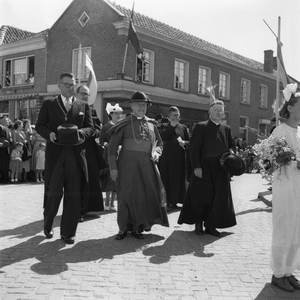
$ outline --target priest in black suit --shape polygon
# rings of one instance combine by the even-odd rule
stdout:
[[[169,212],[173,208],[177,208],[177,203],[183,203],[186,192],[186,151],[189,144],[189,138],[188,129],[186,125],[179,123],[180,119],[180,110],[175,106],[171,106],[169,109],[169,116],[170,121],[166,128],[160,132],[161,137],[163,141],[163,152],[160,158],[159,164],[159,168],[164,186],[166,191],[168,208]]]
[[[222,122],[224,115],[224,101],[216,100],[210,104],[209,113],[209,120],[198,123],[194,126],[190,143],[190,157],[193,170],[186,196],[181,213],[179,217],[178,223],[196,224],[195,232],[200,235],[204,234],[203,227],[203,222],[207,233],[218,237],[222,234],[215,228],[224,228],[236,225],[236,221],[232,198],[230,183],[230,175],[221,167],[220,160],[222,154],[234,148],[234,144],[231,133],[231,128]]]
[[[90,138],[95,132],[92,118],[88,104],[75,98],[74,96],[75,88],[75,79],[73,74],[69,73],[64,73],[60,75],[60,79],[58,84],[61,94],[53,100],[45,100],[41,108],[36,126],[36,130],[41,136],[47,140],[45,170],[44,218],[44,233],[47,238],[53,237],[53,222],[59,208],[60,203],[62,196],[64,199],[63,212],[60,227],[60,232],[62,240],[69,244],[73,245],[81,209],[81,201],[87,198],[88,192],[88,175],[84,144],[82,140]],[[58,127],[65,124],[72,124],[78,127],[78,133],[82,138],[76,143],[66,146],[63,141],[58,141]]]
[[[80,222],[83,222],[83,216],[89,212],[99,212],[104,210],[103,203],[103,199],[102,192],[100,184],[100,175],[99,171],[107,167],[104,159],[101,145],[96,143],[96,139],[100,138],[102,128],[100,120],[97,116],[96,110],[90,105],[90,109],[95,129],[94,135],[90,138],[85,140],[86,154],[88,170],[89,178],[89,195],[86,203],[82,206]],[[76,93],[76,98],[88,103],[90,95],[90,90],[86,85],[82,85],[77,88]]]

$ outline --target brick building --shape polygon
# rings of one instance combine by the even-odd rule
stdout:
[[[180,108],[182,122],[191,127],[193,123],[207,119],[209,97],[204,89],[211,83],[217,84],[215,95],[225,102],[226,121],[232,128],[233,135],[243,137],[251,144],[255,142],[257,136],[248,130],[247,126],[268,132],[271,126],[270,119],[273,114],[272,105],[276,96],[276,69],[272,50],[265,51],[264,64],[232,52],[143,15],[135,13],[133,22],[144,51],[145,62],[140,61],[137,57],[133,46],[129,43],[124,73],[122,69],[131,10],[105,0],[74,0],[49,30],[36,34],[23,32],[23,36],[10,40],[4,40],[14,33],[0,34],[0,64],[2,72],[0,98],[0,105],[5,102],[10,116],[21,117],[21,103],[28,101],[27,107],[28,117],[32,117],[43,99],[54,96],[59,92],[57,84],[60,73],[71,70],[77,77],[81,72],[81,84],[87,83],[88,70],[84,65],[84,54],[80,72],[78,66],[79,44],[83,53],[87,53],[92,60],[98,83],[98,94],[94,106],[104,124],[108,119],[104,108],[109,101],[112,105],[118,102],[123,108],[126,115],[130,110],[128,101],[134,91],[142,91],[149,95],[154,104],[148,111],[148,116],[153,117],[160,112],[166,115],[169,106],[175,105]],[[13,82],[11,86],[5,86],[5,77],[7,69],[7,61],[12,60],[11,75],[17,75],[13,68],[14,59],[26,57],[28,62],[26,76],[30,73],[30,56],[34,56],[34,85],[30,86]],[[30,109],[30,99],[36,99],[33,113]],[[24,51],[24,44],[30,44],[32,49]]]
[[[21,118],[30,118],[33,123],[36,121],[39,110],[39,106],[46,92],[46,75],[45,71],[47,55],[46,46],[47,30],[36,34],[12,27],[8,26],[2,26],[0,30],[0,62],[1,74],[0,109],[0,113],[8,115],[10,119]]]

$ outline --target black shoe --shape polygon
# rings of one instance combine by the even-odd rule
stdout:
[[[144,239],[144,235],[141,233],[137,231],[132,231],[131,233],[135,238],[140,239]]]
[[[273,274],[272,278],[271,283],[272,284],[278,287],[278,288],[287,292],[294,292],[294,288],[293,287],[290,283],[290,281],[286,278],[288,277],[282,276],[284,277],[276,278]]]
[[[203,235],[204,233],[204,232],[203,228],[202,223],[196,223],[195,228],[195,233],[198,235]]]
[[[81,216],[80,215],[79,222],[84,222],[83,216]]]
[[[52,229],[49,231],[48,232],[45,228],[44,230],[44,234],[48,239],[52,238],[54,233],[53,229]]]
[[[299,290],[300,290],[300,284],[299,280],[296,279],[294,275],[289,275],[291,276],[286,276],[286,278],[289,282],[289,283],[294,289]]]
[[[61,235],[61,239],[67,244],[74,244],[75,240],[76,239],[72,236],[68,237]]]
[[[117,240],[123,240],[127,235],[127,231],[124,232],[120,231],[119,231],[115,238]]]
[[[222,235],[221,233],[214,228],[206,228],[205,233],[212,235],[216,237],[221,237]]]

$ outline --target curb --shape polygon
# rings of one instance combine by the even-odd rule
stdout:
[[[267,191],[263,192],[259,192],[258,197],[260,200],[264,202],[267,206],[272,207],[272,191]]]

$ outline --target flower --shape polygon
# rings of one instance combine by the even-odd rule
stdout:
[[[258,162],[261,169],[261,173],[263,177],[270,181],[272,180],[272,176],[275,171],[279,169],[279,175],[282,167],[290,165],[292,161],[296,161],[296,154],[293,149],[290,148],[287,143],[285,137],[279,138],[271,135],[268,139],[258,140],[261,142],[254,144],[253,148],[257,156],[256,158]]]

